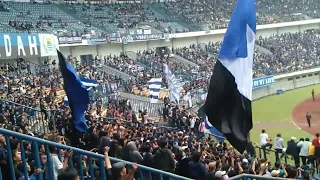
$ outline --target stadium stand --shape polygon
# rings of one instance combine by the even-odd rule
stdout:
[[[58,171],[71,171],[74,167],[83,179],[117,179],[121,178],[134,179],[210,179],[266,178],[317,179],[319,164],[311,157],[308,162],[299,159],[300,149],[288,147],[278,162],[269,162],[264,151],[274,154],[280,154],[251,142],[243,155],[225,143],[204,136],[204,120],[191,108],[177,106],[169,102],[166,79],[164,78],[159,97],[160,103],[156,104],[147,103],[145,99],[149,96],[148,81],[154,77],[163,77],[163,63],[167,63],[171,70],[176,76],[183,96],[188,92],[207,91],[208,82],[219,52],[221,42],[211,42],[207,44],[194,44],[181,48],[173,48],[168,56],[161,55],[152,49],[103,57],[97,54],[92,64],[81,63],[74,57],[68,55],[68,60],[77,70],[80,76],[97,80],[99,85],[92,93],[91,102],[86,113],[86,120],[90,127],[87,133],[81,134],[75,133],[72,124],[70,108],[64,103],[65,93],[63,89],[61,75],[55,63],[46,61],[42,65],[34,64],[19,58],[10,63],[0,63],[0,166],[1,170],[0,177],[5,180],[30,179],[35,175],[39,179],[57,179]],[[201,1],[177,0],[170,2],[142,3],[112,3],[108,4],[76,3],[59,4],[45,3],[0,2],[0,32],[25,33],[53,33],[59,36],[84,37],[104,37],[108,34],[118,32],[132,34],[139,27],[151,27],[151,33],[173,33],[226,28],[234,5],[234,0],[207,0]],[[319,30],[311,30],[301,33],[287,33],[269,37],[257,37],[256,45],[253,77],[258,77],[288,73],[313,68],[319,66]],[[283,0],[279,3],[274,0],[257,0],[257,16],[259,24],[265,24],[319,18],[319,4],[316,0],[302,1]],[[289,165],[288,161],[298,158],[298,163]],[[295,145],[299,143],[293,138],[289,141]],[[55,167],[56,163],[65,163],[60,167]],[[119,173],[127,169],[128,174]],[[277,138],[283,143],[283,138]]]
[[[142,3],[123,3],[101,4],[80,3],[76,4],[73,3],[60,5],[49,3],[27,3],[6,1],[1,3],[0,7],[1,15],[1,24],[0,29],[4,32],[27,32],[31,33],[46,32],[54,32],[62,36],[76,36],[88,34],[94,36],[105,37],[105,33],[126,32],[133,32],[137,27],[146,25],[153,28],[153,33],[159,32],[172,33],[226,28],[234,4],[233,0],[222,1],[218,0],[210,1],[206,0],[202,2],[198,1],[183,1],[179,0],[174,2]],[[308,19],[319,18],[318,8],[315,1],[307,1],[292,2],[286,0],[282,2],[280,6],[274,6],[272,1],[259,0],[257,3],[257,12],[258,24],[267,24]]]

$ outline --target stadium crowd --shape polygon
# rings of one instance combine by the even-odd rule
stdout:
[[[33,33],[54,31],[61,36],[80,36],[89,34],[93,37],[104,37],[106,33],[127,32],[143,26],[151,27],[166,33],[175,33],[200,30],[205,30],[226,28],[230,16],[234,5],[236,1],[230,0],[225,1],[217,0],[192,1],[178,0],[177,1],[140,3],[120,3],[112,2],[104,4],[87,3],[71,3],[54,5],[49,2],[45,3],[1,2],[0,7],[2,15],[1,31],[24,32],[28,32]],[[319,18],[319,8],[316,0],[294,2],[287,0],[283,0],[280,5],[274,0],[270,1],[260,0],[256,2],[257,6],[257,20],[258,24],[267,24],[301,20]],[[45,10],[50,9],[50,11]]]
[[[131,178],[135,176],[136,166],[124,173],[125,164],[121,163],[110,164],[108,156],[129,161],[194,179],[198,180],[211,179],[226,179],[243,173],[271,177],[278,177],[298,179],[317,179],[316,172],[318,168],[316,147],[319,147],[319,135],[312,141],[308,138],[301,138],[298,142],[294,136],[288,142],[286,147],[280,133],[275,139],[274,148],[277,161],[272,163],[266,156],[266,148],[271,147],[272,143],[265,131],[262,132],[259,146],[262,150],[263,158],[257,156],[254,143],[250,143],[245,153],[241,154],[232,147],[220,141],[205,136],[205,120],[184,106],[178,107],[166,102],[162,111],[164,121],[174,128],[160,126],[149,122],[150,114],[143,109],[135,112],[130,104],[126,100],[110,98],[103,107],[101,98],[94,104],[89,105],[86,115],[89,131],[84,134],[77,134],[72,126],[70,109],[62,102],[63,96],[58,96],[58,92],[62,89],[62,83],[61,76],[54,60],[50,62],[45,60],[45,66],[39,66],[34,69],[30,63],[20,58],[14,63],[1,64],[0,96],[2,100],[8,100],[18,104],[11,104],[1,103],[0,108],[0,121],[3,127],[22,133],[33,135],[38,135],[32,122],[33,112],[28,110],[28,107],[39,109],[43,115],[37,121],[46,121],[50,131],[57,130],[59,137],[40,136],[59,143],[69,145],[105,155],[106,162],[105,166],[112,179]],[[151,77],[163,77],[163,63],[167,63],[174,74],[183,81],[189,81],[182,86],[187,91],[206,87],[220,48],[220,42],[201,45],[191,45],[187,47],[172,49],[173,56],[167,57],[160,55],[153,50],[138,51],[135,58],[123,53],[119,56],[94,57],[97,64],[104,64],[136,78],[127,82],[127,87],[137,86],[144,87]],[[320,38],[318,30],[310,30],[303,33],[287,33],[266,38],[258,37],[255,43],[260,47],[255,50],[254,77],[292,72],[319,66],[318,60],[320,55],[318,51]],[[50,150],[52,160],[58,164],[54,166],[54,177],[58,177],[58,170],[67,169],[68,158],[78,158],[69,151],[62,152],[63,159],[58,158],[59,151],[55,147],[46,150],[43,146],[39,147],[42,169],[35,169],[35,157],[31,152],[31,145],[28,141],[20,142],[12,137],[10,144],[16,177],[20,179],[24,177],[21,155],[20,143],[23,143],[24,149],[27,153],[28,168],[30,179],[44,170],[47,177],[46,164],[47,154]],[[98,70],[97,66],[79,63],[77,59],[69,56],[68,60],[77,70],[80,76],[104,82],[109,82],[121,79]],[[6,142],[4,136],[0,136],[0,163],[3,179],[11,179],[8,168],[8,152],[6,152]],[[174,56],[180,56],[191,62],[196,63],[197,67],[177,62]],[[90,179],[88,170],[89,158],[83,157],[82,161],[85,174]],[[113,8],[121,14],[130,10],[129,5],[123,7]],[[294,164],[283,163],[283,158],[287,155],[293,158]],[[95,174],[99,174],[99,162],[92,160]],[[60,109],[55,115],[47,114],[46,109]],[[174,6],[170,9],[184,6],[183,2],[168,3]],[[180,15],[188,17],[195,17],[184,11]],[[139,11],[137,6],[133,11]],[[79,168],[78,164],[73,165]]]
[[[294,158],[295,164],[287,164],[278,156],[278,161],[272,163],[270,159],[257,157],[254,143],[249,144],[245,153],[241,154],[232,147],[220,141],[205,136],[205,121],[182,107],[167,105],[164,110],[164,118],[176,128],[171,128],[148,123],[144,120],[148,115],[144,112],[132,113],[130,105],[124,100],[111,99],[107,108],[106,118],[99,118],[86,113],[87,123],[90,129],[84,134],[77,134],[73,127],[69,108],[65,106],[61,107],[56,119],[58,135],[52,136],[41,136],[52,141],[105,155],[105,165],[109,176],[113,179],[118,179],[125,176],[133,177],[137,168],[135,164],[132,169],[128,169],[128,174],[124,173],[125,163],[110,163],[109,156],[121,159],[194,179],[227,179],[243,173],[270,177],[279,177],[297,179],[317,179],[316,172],[317,166],[311,153],[315,153],[313,143],[319,141],[319,134],[311,143],[308,138],[296,142],[293,136],[284,147],[284,141],[279,134],[275,139],[274,146],[277,156],[281,150],[286,147],[286,154]],[[48,151],[53,164],[55,178],[70,170],[68,161],[71,157],[72,162],[77,162],[77,155],[69,151],[61,151],[54,147],[47,149],[43,146],[39,146],[42,168],[35,168],[35,156],[32,152],[30,143],[26,141],[21,142],[11,137],[10,142],[15,175],[18,179],[24,177],[20,143],[23,143],[27,163],[27,168],[30,178],[44,171],[45,178],[49,175],[47,169],[48,165],[46,163]],[[7,165],[8,157],[5,138],[1,134],[0,139],[0,163],[3,179],[12,179]],[[7,116],[1,116],[3,127],[25,134],[36,135],[25,123],[10,124]],[[90,179],[88,165],[92,163],[95,176],[99,177],[99,162],[95,160],[84,156],[81,160],[83,171],[87,179]],[[263,129],[260,139],[260,145],[263,150],[271,144],[270,138]],[[4,106],[1,110],[10,111],[13,106]],[[74,168],[79,169],[79,165],[75,163]]]
[[[49,106],[60,109],[53,118],[47,116],[43,113],[45,121],[49,120],[48,127],[50,131],[56,129],[59,135],[54,137],[40,135],[40,137],[49,139],[56,142],[103,154],[106,156],[106,168],[113,179],[126,176],[130,178],[135,176],[136,166],[128,170],[128,174],[122,173],[125,163],[109,163],[108,156],[129,161],[194,179],[225,179],[244,173],[258,175],[267,177],[302,178],[312,177],[317,178],[316,171],[318,167],[313,158],[314,152],[308,138],[302,139],[297,142],[293,136],[286,147],[280,135],[275,138],[274,145],[278,159],[275,163],[270,161],[265,154],[263,158],[257,156],[254,143],[250,143],[245,154],[240,154],[233,148],[224,143],[205,136],[205,126],[204,119],[184,107],[173,106],[167,103],[163,110],[163,119],[175,128],[165,127],[148,123],[149,113],[144,111],[133,112],[131,104],[125,100],[109,99],[106,106],[94,109],[92,104],[88,108],[86,119],[90,130],[84,134],[76,134],[71,121],[70,108],[61,102],[54,103],[55,91],[61,88],[61,81],[56,69],[49,65],[39,69],[38,75],[33,75],[31,65],[21,59],[14,64],[5,64],[2,68],[2,94],[9,94],[13,96],[13,101],[31,107]],[[21,154],[21,148],[19,143],[23,143],[28,163],[27,167],[30,178],[44,171],[44,175],[48,176],[46,169],[47,150],[51,153],[50,158],[56,162],[54,173],[54,178],[68,170],[68,159],[72,158],[75,163],[78,156],[68,151],[60,152],[62,159],[58,158],[59,150],[53,147],[46,150],[43,146],[39,147],[42,169],[35,169],[35,157],[31,152],[30,143],[26,141],[20,142],[12,137],[10,144],[16,177],[22,179],[24,175]],[[1,121],[3,127],[22,133],[37,136],[37,132],[33,130],[33,124],[28,124],[33,112],[28,112],[26,108],[22,108],[18,105],[7,104],[1,103]],[[192,45],[179,51],[183,57],[200,57],[195,63],[200,64],[207,59],[204,51],[213,50],[219,50],[214,45],[210,44],[202,50],[198,46]],[[84,77],[106,81],[103,74],[96,73],[93,66],[77,64],[77,59],[69,57],[69,62],[77,67],[79,74]],[[7,164],[8,157],[5,138],[0,136],[0,165],[4,179],[11,179]],[[287,148],[286,153],[295,160],[294,164],[286,164],[279,156],[283,148]],[[90,179],[88,167],[89,158],[82,157],[83,171]],[[99,162],[92,160],[95,176],[99,177]],[[268,136],[262,136],[266,140],[261,140],[260,145],[263,151],[267,146],[264,142],[271,144]],[[31,89],[41,89],[42,85],[51,89],[47,92],[39,93]],[[27,94],[34,99],[28,100],[19,99],[28,92],[35,92],[35,94]],[[36,98],[45,95],[42,106],[40,99],[39,104],[32,104]],[[155,59],[155,55],[149,57],[146,52],[141,52],[139,56]],[[20,80],[25,80],[24,85],[25,90],[18,87]],[[12,81],[10,77],[5,75],[14,76],[17,82]],[[75,168],[79,169],[79,165],[74,164]],[[51,92],[53,98],[48,98]],[[196,87],[194,83],[189,87]],[[51,124],[50,120],[57,120]],[[6,95],[5,100],[11,97]],[[184,56],[187,51],[189,56]],[[61,168],[63,172],[58,172]],[[33,80],[37,78],[41,80]]]

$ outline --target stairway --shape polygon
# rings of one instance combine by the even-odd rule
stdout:
[[[120,76],[122,79],[127,80],[131,79],[135,79],[135,77],[120,71],[116,69],[110,67],[106,65],[101,65],[96,69],[99,71],[103,71],[110,75],[115,76]]]
[[[169,59],[179,63],[186,64],[187,64],[194,67],[198,67],[198,66],[197,64],[186,59],[178,55],[174,54],[173,56],[169,58]]]

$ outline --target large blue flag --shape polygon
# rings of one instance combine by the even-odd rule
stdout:
[[[231,144],[241,153],[245,150],[248,142],[248,136],[249,132],[252,128],[252,110],[251,106],[252,94],[252,73],[256,26],[256,8],[254,0],[237,0],[236,5],[223,40],[220,51],[217,63],[216,63],[211,77],[209,89],[205,104],[204,109],[209,121],[218,131],[222,133]]]
[[[57,51],[59,60],[59,64],[62,75],[64,82],[64,89],[68,98],[70,108],[72,113],[74,125],[76,129],[80,132],[84,132],[88,129],[85,118],[85,114],[84,114],[87,109],[87,106],[89,102],[89,94],[86,87],[81,81],[75,70],[71,65],[61,53],[60,51]]]
[[[81,83],[85,86],[88,91],[90,91],[93,87],[97,87],[98,85],[98,84],[97,80],[89,79],[81,77],[80,76]],[[69,105],[68,97],[66,95],[64,98],[64,103],[65,105]],[[92,103],[92,98],[91,101]]]

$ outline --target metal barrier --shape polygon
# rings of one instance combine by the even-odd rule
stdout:
[[[17,179],[16,175],[16,171],[17,163],[13,161],[12,155],[12,151],[10,145],[10,139],[14,138],[20,142],[21,159],[24,171],[22,172],[25,177],[28,177],[27,166],[27,162],[31,158],[34,162],[36,169],[46,166],[45,173],[49,175],[45,177],[44,173],[42,172],[37,175],[37,180],[44,180],[42,179],[52,180],[54,179],[53,172],[53,163],[51,158],[47,158],[46,164],[42,162],[43,156],[50,157],[51,155],[49,151],[50,147],[54,147],[58,149],[58,157],[60,160],[62,159],[61,150],[73,150],[73,156],[68,159],[68,167],[72,168],[73,167],[79,171],[80,179],[83,180],[85,177],[84,167],[83,164],[88,164],[88,175],[86,179],[107,180],[107,175],[105,165],[105,157],[102,155],[80,149],[68,146],[38,138],[29,136],[15,132],[0,128],[0,134],[4,135],[6,143],[6,148],[8,160],[7,164],[10,168],[10,179]],[[140,165],[138,165],[137,173],[142,180],[146,178],[149,180],[155,179],[160,180],[164,179],[179,180],[187,180],[188,178],[183,177],[173,174],[155,169]],[[28,159],[25,158],[27,153],[25,152],[24,145],[27,142],[31,144],[32,153],[28,153],[30,158]],[[128,165],[132,165],[132,163],[114,158],[110,157],[111,162],[123,162]],[[0,173],[0,180],[7,180],[9,177],[3,177],[3,170],[1,175]],[[40,154],[39,149],[43,150]],[[99,167],[95,169],[93,166]],[[88,158],[84,158],[85,155]],[[77,163],[72,163],[75,161]]]
[[[163,103],[152,103],[141,100],[130,98],[119,96],[118,99],[125,99],[129,100],[127,102],[131,104],[132,108],[135,112],[138,112],[140,109],[141,111],[148,110],[146,111],[152,115],[150,116],[157,117],[161,117],[162,113],[162,112],[164,105]]]
[[[240,174],[242,175],[235,176],[231,178],[228,179],[235,180],[265,180],[269,179],[274,180],[283,180],[287,178],[281,178],[267,177],[255,175],[245,174]]]
[[[33,133],[40,134],[46,134],[50,132],[49,127],[49,121],[53,122],[56,110],[47,110],[41,111],[40,108],[33,108],[29,107],[10,101],[4,100],[0,100],[1,107],[0,110],[0,114],[2,114],[5,110],[9,110],[9,112],[13,114],[9,115],[11,116],[8,120],[8,122],[1,122],[5,125],[6,124],[10,124],[15,126],[22,125],[27,125],[32,128],[31,129]]]

